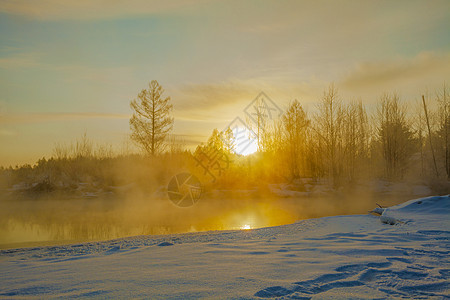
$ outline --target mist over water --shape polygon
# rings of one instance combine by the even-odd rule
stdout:
[[[142,149],[140,154],[125,149],[122,153],[114,153],[111,147],[98,145],[85,134],[71,144],[56,144],[53,157],[40,159],[34,164],[0,169],[0,247],[16,247],[37,244],[104,240],[137,235],[152,235],[217,230],[236,230],[288,224],[303,219],[346,214],[364,214],[379,204],[389,206],[420,196],[449,193],[450,187],[450,166],[448,136],[448,115],[435,119],[436,151],[431,146],[433,141],[430,126],[428,130],[429,148],[423,124],[414,124],[407,116],[408,110],[396,93],[382,95],[377,110],[370,115],[362,102],[343,101],[332,83],[324,92],[314,113],[308,114],[299,100],[293,100],[284,113],[263,91],[245,107],[243,112],[249,119],[245,122],[232,121],[226,130],[213,129],[206,143],[199,144],[194,151],[187,150],[184,140],[168,135],[172,128],[170,97],[165,98],[157,93],[149,98],[142,91],[130,104],[137,115],[146,117],[141,120],[134,113],[130,120],[131,138]],[[445,85],[434,101],[434,114],[440,111],[450,111]],[[147,128],[149,116],[168,127],[158,133]],[[151,80],[148,89],[164,91],[156,80]],[[255,146],[250,155],[239,155],[251,145]],[[147,111],[151,99],[160,109]],[[423,119],[428,110],[412,115]],[[197,203],[194,194],[203,196]]]
[[[153,235],[215,230],[235,230],[288,224],[303,219],[344,214],[364,214],[375,206],[375,202],[380,202],[384,205],[392,205],[404,201],[408,197],[386,197],[376,200],[374,196],[357,194],[302,197],[280,197],[272,194],[252,191],[216,191],[204,194],[199,202],[190,207],[182,208],[176,206],[166,197],[157,198],[138,194],[125,197],[87,198],[67,198],[61,199],[48,197],[37,199],[1,199],[0,204],[0,248],[10,248],[104,240],[139,235]]]

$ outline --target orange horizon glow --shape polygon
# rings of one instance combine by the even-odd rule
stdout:
[[[351,101],[361,99],[370,109],[384,92],[397,91],[403,100],[412,106],[427,90],[431,94],[450,78],[449,1],[418,2],[402,1],[349,1],[229,1],[225,2],[196,0],[190,1],[139,1],[125,4],[117,2],[106,6],[102,1],[79,2],[72,0],[61,3],[52,1],[0,1],[0,166],[33,164],[42,157],[51,158],[56,144],[73,142],[85,132],[95,143],[109,145],[118,153],[136,149],[129,140],[130,101],[153,79],[158,80],[172,100],[175,121],[173,134],[183,138],[186,148],[191,149],[206,141],[212,129],[225,127],[260,91],[264,91],[284,110],[292,100],[298,99],[307,111],[313,111],[327,86],[334,81],[343,99]],[[257,150],[254,145],[246,150],[236,149],[245,156]]]

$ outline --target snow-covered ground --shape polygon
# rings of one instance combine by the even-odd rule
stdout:
[[[0,298],[94,297],[99,298],[232,298],[251,299],[280,297],[298,299],[360,299],[415,298],[437,299],[450,298],[450,196],[421,198],[379,211],[382,216],[364,215],[338,216],[300,221],[295,224],[250,230],[209,232],[159,236],[140,236],[109,241],[60,246],[0,250]]]

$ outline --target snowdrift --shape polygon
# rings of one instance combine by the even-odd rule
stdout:
[[[442,215],[440,214],[449,216],[450,208],[450,202],[445,200],[446,197],[430,197],[422,199],[411,200],[399,205],[384,209],[377,210],[381,212],[381,221],[388,224],[393,225],[397,223],[404,223],[414,219],[421,215]]]
[[[51,297],[88,298],[211,298],[254,299],[283,297],[287,299],[359,299],[412,298],[442,299],[450,297],[450,196],[441,196],[412,200],[396,206],[379,210],[381,216],[365,215],[339,216],[306,220],[288,225],[250,230],[195,233],[163,236],[140,236],[101,242],[61,246],[0,250],[0,298],[47,298]]]

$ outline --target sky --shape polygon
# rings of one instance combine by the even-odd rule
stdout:
[[[129,142],[129,119],[132,113],[129,103],[152,80],[157,80],[171,99],[175,121],[173,133],[192,146],[205,141],[214,128],[223,129],[236,117],[244,115],[243,110],[262,90],[281,108],[285,109],[292,100],[298,99],[308,112],[312,112],[324,91],[332,82],[337,87],[341,98],[346,101],[361,99],[370,109],[384,92],[398,92],[403,102],[414,103],[425,93],[432,94],[450,80],[450,1],[269,1],[261,0],[237,1],[179,0],[169,1],[67,0],[0,0],[0,167],[34,162],[41,157],[50,157],[56,144],[73,142],[85,133],[98,144],[111,144],[116,149],[124,149]]]

